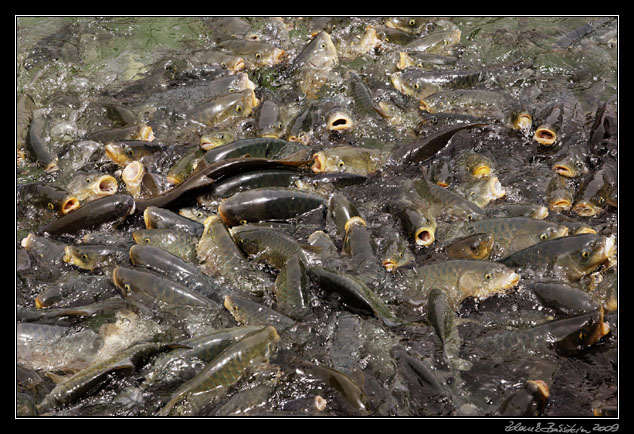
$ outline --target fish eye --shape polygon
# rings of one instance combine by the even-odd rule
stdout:
[[[403,254],[403,252],[399,252],[398,254],[399,258],[402,258]]]
[[[582,258],[588,258],[590,253],[589,252],[588,250],[583,250],[581,253]]]
[[[486,280],[490,280],[492,278],[492,274],[490,273],[486,273],[484,276],[484,277]]]
[[[414,89],[419,89],[420,85],[417,83],[416,82],[413,86]]]
[[[83,262],[87,262],[89,258],[87,254],[86,255],[85,253],[81,255],[81,258]]]
[[[133,150],[131,149],[127,149],[126,152],[128,155],[132,156],[133,154]]]
[[[545,240],[547,239],[547,235],[546,233],[542,233],[539,238],[541,239],[539,240]]]
[[[415,26],[416,22],[414,19],[410,19],[412,20],[409,20],[408,25],[412,27]]]
[[[421,68],[423,67],[423,64],[419,62],[419,63],[416,64],[416,67]]]
[[[47,205],[48,208],[52,210],[54,209],[54,204],[51,202],[50,201]]]
[[[586,332],[584,331],[580,331],[578,335],[578,339],[581,341],[584,341],[586,337]]]
[[[599,197],[598,200],[598,202],[600,205],[604,203],[603,202],[606,200],[602,197]]]
[[[85,179],[86,183],[90,183],[91,181],[91,179],[89,178],[87,178]]]
[[[244,225],[247,224],[247,220],[245,219],[243,219],[239,221],[240,225]]]
[[[339,161],[338,164],[338,166],[343,168],[345,165],[344,161]]]
[[[261,55],[258,51],[256,54],[255,52],[255,57],[256,59],[260,59],[261,57]]]
[[[124,286],[125,290],[128,292],[132,291],[131,290],[131,287],[129,283],[128,285],[127,282]]]
[[[222,68],[227,68],[227,64],[224,62],[223,62],[220,64]]]
[[[467,217],[467,219],[470,223],[473,219],[473,216],[469,214]]]
[[[326,44],[325,43],[321,43],[320,46],[320,48],[323,48],[321,49],[325,48]]]
[[[278,122],[277,127],[281,129],[282,127],[282,123],[280,122]]]
[[[236,106],[236,111],[239,112],[243,111],[242,110],[242,107],[239,105]]]
[[[143,239],[143,241],[147,244],[151,243],[150,242],[150,239],[146,237],[146,238]]]

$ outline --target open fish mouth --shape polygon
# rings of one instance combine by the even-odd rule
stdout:
[[[79,208],[80,207],[80,203],[78,199],[77,198],[73,196],[68,198],[63,202],[61,207],[61,211],[63,214],[67,214]]]
[[[358,216],[354,216],[347,221],[344,226],[344,229],[346,233],[351,225],[355,224],[359,224],[363,226],[367,226],[367,225],[364,219]]]
[[[579,202],[572,207],[572,211],[578,215],[584,217],[591,217],[596,215],[599,213],[599,209],[588,202]]]
[[[424,111],[429,113],[433,113],[433,111],[429,105],[424,101],[426,100],[419,100],[419,110]]]
[[[135,183],[139,183],[143,177],[145,173],[144,167],[139,161],[134,161],[126,166],[126,167],[122,172],[121,177],[126,184]]]
[[[501,198],[505,196],[506,192],[499,181],[498,177],[493,177],[488,183],[489,190],[494,198]]]
[[[326,171],[325,161],[324,160],[325,158],[323,154],[324,153],[318,152],[313,155],[314,164],[311,166],[311,170],[316,173],[321,173]]]
[[[473,176],[479,178],[487,176],[491,174],[491,169],[488,165],[484,164],[479,164],[473,171]]]
[[[616,240],[614,235],[607,237],[604,246],[604,255],[606,258],[610,258],[616,254]]]
[[[118,184],[115,178],[109,175],[106,175],[99,178],[95,183],[93,189],[96,194],[102,196],[108,195],[112,195],[116,193],[118,189]]]
[[[275,64],[277,64],[283,62],[285,58],[286,54],[285,50],[279,49],[275,49],[272,57]]]
[[[512,273],[511,273],[508,279],[507,284],[502,288],[506,290],[507,290],[517,286],[520,280],[520,276],[518,273],[514,272]]]
[[[561,164],[557,164],[553,166],[553,170],[560,175],[567,177],[573,177],[575,176],[575,172],[569,167],[565,165]]]
[[[537,128],[534,135],[534,140],[543,145],[548,146],[554,144],[557,139],[557,135],[555,131],[551,128],[542,126]]]
[[[354,121],[350,115],[344,112],[338,111],[329,116],[327,124],[329,131],[343,131],[352,129],[354,126]]]
[[[244,60],[241,58],[238,59],[230,65],[229,64],[229,69],[235,72],[239,71],[244,70],[246,65],[245,64]]]
[[[531,115],[527,113],[521,113],[517,115],[517,116],[514,123],[514,127],[517,129],[523,130],[527,130],[531,128],[533,119]]]
[[[386,270],[390,272],[397,268],[399,266],[398,265],[395,260],[389,259],[385,259],[387,260],[382,261],[382,265]]]
[[[434,231],[430,228],[419,228],[415,233],[414,237],[416,245],[427,246],[432,244],[435,240],[435,235]]]
[[[152,141],[156,138],[151,127],[149,126],[141,126],[138,134],[139,140],[148,141]]]
[[[569,211],[572,205],[569,200],[561,199],[557,199],[559,200],[552,201],[550,205],[551,210],[558,211]]]

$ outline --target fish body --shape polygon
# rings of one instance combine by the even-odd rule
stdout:
[[[474,203],[462,196],[439,186],[425,179],[413,182],[413,186],[420,199],[427,207],[431,208],[430,213],[436,215],[441,212],[450,214],[453,216],[467,220],[471,220],[476,219],[484,215],[484,211]]]
[[[147,229],[172,229],[184,232],[196,236],[202,235],[204,227],[200,222],[184,217],[170,210],[152,206],[146,208],[143,214],[145,224]]]
[[[432,287],[446,291],[449,304],[455,309],[467,297],[483,298],[508,291],[518,284],[521,276],[510,268],[500,263],[490,261],[458,259],[460,260],[450,260],[416,267],[416,274],[419,276],[415,288],[410,288],[407,295],[411,303],[415,305],[424,303]]]
[[[152,245],[165,250],[187,261],[195,263],[197,258],[196,251],[196,246],[198,241],[198,237],[189,233],[174,229],[143,229],[132,232],[133,238],[137,244]]]
[[[312,280],[316,281],[322,288],[330,292],[335,292],[339,294],[345,302],[356,308],[371,312],[383,321],[389,326],[394,326],[403,322],[397,318],[391,310],[371,289],[355,276],[345,273],[317,266],[312,266],[308,268],[308,273]]]
[[[91,201],[83,205],[78,209],[55,220],[39,228],[41,232],[47,232],[53,235],[67,233],[75,233],[83,229],[91,229],[106,223],[115,223],[119,222],[129,215],[133,213],[135,209],[135,202],[132,196],[115,194]]]
[[[223,127],[237,120],[248,117],[259,103],[259,101],[256,97],[253,89],[248,88],[238,92],[219,97],[194,108],[187,113],[187,118],[209,127]]]
[[[237,193],[221,202],[218,208],[218,214],[227,225],[233,226],[247,222],[270,221],[284,221],[297,218],[304,214],[321,208],[325,211],[327,207],[327,200],[321,195],[293,188],[273,187],[269,188],[261,188],[248,190]]]
[[[140,292],[166,303],[177,305],[184,305],[208,307],[217,307],[216,303],[209,299],[175,282],[163,277],[150,272],[128,267],[117,266],[112,273],[112,281],[122,292],[126,298],[136,292]]]
[[[460,42],[461,36],[461,32],[458,28],[452,30],[440,31],[434,32],[416,39],[405,45],[404,48],[406,50],[440,54],[446,53],[452,46]]]
[[[304,263],[300,260],[299,255],[295,254],[290,256],[280,271],[275,281],[275,297],[278,309],[281,313],[294,319],[300,321],[308,314],[310,310],[308,292],[308,278]]]
[[[221,198],[226,198],[241,191],[253,188],[278,187],[291,187],[301,178],[301,174],[295,169],[285,169],[267,170],[255,171],[237,175],[219,182],[214,185],[210,192],[210,195]]]
[[[260,293],[272,284],[267,274],[252,267],[243,253],[236,244],[231,235],[218,215],[212,215],[205,220],[205,229],[196,247],[197,256],[201,264],[201,269],[205,274],[216,277],[232,285],[248,292]]]
[[[205,160],[207,164],[226,159],[233,158],[243,157],[247,156],[252,157],[272,159],[281,159],[294,153],[302,149],[302,146],[296,142],[292,142],[272,137],[259,137],[257,138],[241,139],[213,148],[205,153]]]
[[[128,261],[128,249],[123,247],[103,245],[70,245],[65,247],[64,261],[72,264],[82,269],[89,270],[114,266]]]
[[[537,272],[551,271],[572,281],[577,280],[593,271],[601,264],[616,253],[615,236],[608,237],[594,234],[580,234],[545,241],[519,251],[499,261],[511,267],[520,267]]]
[[[363,175],[368,175],[376,172],[380,167],[384,158],[377,150],[351,146],[339,146],[319,151],[313,155],[314,162],[312,166],[313,173],[321,173],[342,172]]]
[[[254,360],[267,356],[273,343],[277,342],[280,338],[275,328],[270,325],[260,330],[247,335],[227,348],[217,356],[197,375],[185,383],[173,393],[172,397],[157,414],[161,416],[168,416],[176,404],[186,399],[196,400],[197,395],[205,397],[211,394],[220,394],[240,379]],[[198,403],[194,402],[194,407]]]

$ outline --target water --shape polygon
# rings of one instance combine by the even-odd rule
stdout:
[[[478,313],[494,311],[511,318],[548,318],[558,314],[541,306],[522,283],[516,292],[478,302],[466,300],[459,311],[463,355],[474,364],[470,372],[450,373],[432,329],[427,324],[391,330],[363,312],[356,358],[365,390],[372,404],[370,412],[360,411],[326,382],[293,369],[283,356],[290,353],[326,366],[339,355],[330,353],[328,342],[337,327],[339,313],[347,307],[336,297],[314,288],[311,301],[314,317],[298,333],[304,341],[282,335],[279,353],[263,371],[253,368],[217,402],[202,410],[204,415],[223,414],[238,405],[231,398],[243,393],[251,407],[233,412],[258,416],[291,414],[338,416],[455,416],[474,408],[477,416],[491,415],[502,400],[533,375],[544,376],[552,392],[543,414],[548,417],[588,417],[597,405],[617,405],[617,342],[615,318],[609,317],[613,332],[579,355],[564,357],[550,352],[505,357],[492,369],[488,358],[477,359]],[[18,17],[16,21],[17,70],[16,97],[28,94],[49,120],[43,136],[53,154],[91,133],[118,126],[100,105],[105,101],[124,103],[152,128],[158,141],[169,145],[169,151],[151,167],[157,173],[164,175],[185,148],[211,129],[184,124],[180,110],[188,101],[180,99],[188,84],[227,75],[227,71],[202,68],[193,61],[193,53],[212,48],[225,37],[215,17]],[[611,17],[457,17],[430,20],[429,29],[459,28],[463,37],[454,50],[459,58],[456,67],[467,69],[501,65],[518,65],[514,74],[485,83],[488,89],[503,90],[513,99],[538,110],[556,101],[563,103],[565,121],[561,131],[564,138],[586,137],[598,105],[618,97],[618,20]],[[310,33],[325,27],[341,55],[334,75],[319,92],[316,102],[322,116],[326,107],[341,106],[356,112],[346,87],[345,72],[349,68],[362,75],[378,100],[391,101],[401,114],[401,121],[388,123],[379,118],[355,116],[357,127],[350,132],[333,134],[318,126],[313,131],[309,151],[343,145],[358,145],[388,152],[415,137],[462,120],[419,112],[416,99],[397,93],[388,77],[398,69],[393,65],[400,46],[387,43],[360,56],[343,56],[344,49],[353,36],[363,34],[367,25],[382,27],[382,20],[374,17],[337,17],[331,20],[294,17],[284,18],[285,27],[262,16],[245,21],[261,40],[285,49],[287,64],[308,44]],[[494,156],[497,176],[507,191],[506,202],[543,202],[553,151],[541,148],[529,138],[498,124],[494,127],[461,136],[472,148]],[[146,339],[170,341],[215,328],[236,326],[234,319],[223,309],[208,315],[140,303],[117,340],[116,316],[95,317],[92,321],[68,320],[78,334],[90,329],[109,339],[113,348]],[[151,415],[165,398],[140,391],[142,368],[130,375],[116,374],[102,388],[54,414],[62,416]],[[400,227],[383,207],[405,179],[420,176],[420,166],[412,165],[397,173],[385,172],[364,185],[344,187],[339,191],[358,206],[369,226],[378,257]],[[431,405],[424,396],[427,391],[410,388],[389,354],[396,345],[425,361],[454,385],[454,399]],[[305,108],[307,101],[279,66],[247,68],[258,98],[272,97],[283,107],[287,124]],[[418,320],[423,311],[409,311],[400,305],[401,273],[366,277],[374,289],[402,314]],[[16,156],[16,184],[59,181],[59,174],[44,172],[21,147]],[[34,296],[48,283],[22,266],[16,277],[16,305],[31,308]],[[567,214],[607,235],[617,233],[617,213],[615,207],[597,218],[580,218]],[[16,221],[16,250],[21,251],[20,241],[52,215],[29,215]],[[254,114],[228,125],[238,138],[254,136]],[[126,235],[144,226],[140,216],[133,216],[116,229],[103,231]],[[53,386],[42,369],[36,371],[45,381],[29,396],[37,403]],[[412,248],[418,266],[436,258],[436,249]],[[315,227],[310,221],[293,233],[303,243]],[[321,396],[328,403],[324,412],[313,408],[314,396]],[[85,233],[55,238],[66,243],[77,243]],[[325,226],[340,250],[343,244],[332,225]],[[68,265],[54,272],[67,277],[79,274]],[[117,169],[101,160],[94,166],[112,174]],[[31,264],[47,268],[31,256]],[[273,306],[270,293],[262,301]],[[54,346],[55,355],[67,347]],[[109,275],[108,269],[90,273]],[[505,329],[499,324],[487,331]]]

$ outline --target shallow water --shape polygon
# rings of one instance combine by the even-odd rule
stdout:
[[[521,328],[558,317],[559,313],[541,304],[530,290],[526,279],[513,292],[479,301],[465,300],[458,311],[462,357],[473,364],[469,371],[451,371],[432,327],[423,320],[417,325],[391,329],[367,313],[357,312],[320,288],[312,288],[310,303],[312,315],[292,335],[282,333],[277,352],[264,368],[251,367],[223,396],[200,410],[200,415],[411,416],[489,416],[526,380],[541,378],[549,384],[550,394],[543,417],[590,417],[597,406],[617,406],[617,355],[616,314],[609,319],[612,332],[579,354],[564,357],[549,350],[510,354],[481,355],[478,345],[480,333]],[[188,145],[197,144],[201,135],[216,129],[183,123],[183,113],[198,93],[187,93],[191,85],[228,75],[227,70],[199,67],[192,60],[194,52],[212,48],[224,38],[215,17],[18,17],[16,23],[17,68],[16,98],[28,94],[48,120],[43,137],[52,154],[58,154],[90,133],[120,126],[103,110],[102,102],[118,102],[132,109],[168,149],[150,165],[153,172],[164,176]],[[618,20],[612,17],[455,17],[429,20],[428,31],[458,27],[462,38],[454,48],[457,69],[484,69],[496,65],[517,65],[511,74],[482,83],[487,90],[501,91],[537,112],[555,102],[563,104],[562,140],[586,140],[598,107],[609,100],[616,111],[618,59]],[[382,27],[381,17],[337,17],[331,20],[287,17],[284,32],[262,16],[247,21],[260,38],[286,50],[285,66],[308,44],[310,32],[326,27],[340,55],[339,65],[313,101],[322,117],[331,107],[345,107],[355,115],[356,128],[336,134],[315,125],[308,148],[312,152],[346,144],[376,149],[385,155],[415,137],[466,121],[459,116],[422,113],[415,98],[397,93],[388,76],[396,71],[394,55],[402,49],[397,43],[387,43],[358,56],[343,56],[351,38],[363,34],[367,25]],[[108,352],[145,340],[171,342],[237,324],[224,308],[205,310],[163,306],[144,299],[128,308],[136,313],[121,317],[110,312],[83,319],[53,319],[79,333],[91,330],[106,340]],[[503,121],[490,122],[489,127],[458,134],[451,140],[493,157],[496,174],[507,195],[493,204],[523,202],[544,205],[554,150],[543,148],[529,137],[507,127]],[[404,237],[399,224],[384,205],[399,194],[401,185],[435,163],[436,157],[426,162],[381,170],[364,184],[340,187],[337,191],[356,204],[367,223],[378,258],[395,237]],[[101,388],[52,413],[59,416],[152,416],[169,394],[143,391],[140,386],[152,360],[130,373],[113,373]],[[20,242],[53,216],[30,210],[16,219],[16,256],[20,261],[16,274],[16,306],[32,308],[35,296],[52,283],[83,274],[110,276],[111,269],[83,272],[64,262],[52,269],[50,263],[25,252]],[[258,98],[271,98],[283,107],[287,127],[309,102],[280,66],[246,68]],[[370,404],[368,409],[356,409],[339,389],[287,362],[290,355],[359,375]],[[391,274],[379,267],[360,277],[398,313],[415,322],[424,318],[424,310],[412,308],[401,302],[411,266]],[[398,106],[403,121],[389,122],[357,113],[344,75],[349,69],[361,74],[376,98]],[[425,387],[414,387],[392,356],[395,346],[424,361],[451,384],[452,397],[439,399]],[[16,157],[16,184],[61,182],[60,173],[46,173],[21,146]],[[589,225],[604,236],[618,234],[616,207],[597,217],[580,217],[571,213],[551,214],[547,220]],[[357,345],[342,359],[339,347],[333,347],[342,315],[351,311],[360,320]],[[36,404],[55,386],[46,376],[47,364],[59,374],[68,374],[51,360],[21,365],[36,372],[43,382],[25,393]],[[332,223],[316,218],[292,227],[291,234],[302,243],[316,229],[326,230],[341,253],[343,240]],[[115,243],[132,246],[131,232],[146,226],[138,213],[117,226],[100,229]],[[251,115],[222,126],[240,138],[255,137],[256,109]],[[438,246],[410,248],[418,266],[438,260],[443,254]],[[61,243],[79,243],[91,230],[75,234],[45,237]],[[91,167],[112,174],[119,168],[100,157]],[[318,394],[328,403],[324,411],[316,410],[311,400]],[[60,354],[68,347],[53,342],[51,354]],[[490,311],[502,317],[488,323],[481,321]],[[261,302],[274,307],[274,295],[266,293]],[[345,269],[354,272],[344,254]],[[25,390],[18,378],[18,393]]]

